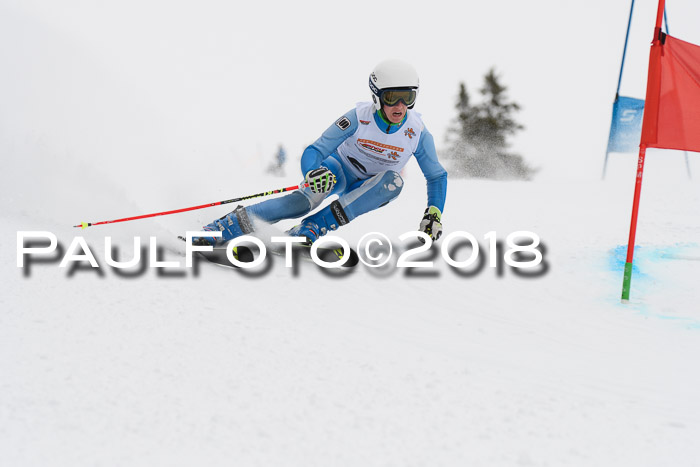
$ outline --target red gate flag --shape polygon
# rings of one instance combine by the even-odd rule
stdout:
[[[623,277],[622,303],[629,301],[636,231],[645,158],[647,147],[684,150],[700,152],[700,47],[674,38],[663,33],[661,29],[665,0],[659,0],[656,22],[650,55],[646,95],[632,212],[626,260]]]
[[[659,29],[651,47],[646,100],[640,145],[648,147],[693,151],[700,152],[700,47],[665,34]]]

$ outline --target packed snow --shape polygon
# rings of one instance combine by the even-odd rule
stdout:
[[[177,237],[231,211],[231,205],[80,230],[75,225],[204,204],[296,184],[300,179],[296,149],[291,150],[284,178],[265,173],[272,153],[249,158],[165,126],[150,127],[156,111],[140,106],[125,84],[111,94],[98,88],[77,102],[87,113],[75,112],[56,90],[82,94],[60,82],[55,89],[39,88],[38,78],[1,95],[11,100],[11,111],[1,109],[0,234],[7,240],[0,252],[0,466],[231,466],[700,466],[700,377],[696,361],[700,353],[700,216],[700,165],[690,153],[690,178],[683,153],[649,150],[643,188],[630,304],[622,305],[620,297],[636,169],[635,155],[612,154],[606,179],[600,180],[603,152],[566,160],[567,151],[558,146],[562,160],[530,183],[450,179],[443,220],[445,235],[464,230],[479,240],[483,267],[453,268],[439,255],[414,258],[433,261],[433,268],[407,270],[395,266],[398,254],[413,245],[398,240],[402,233],[416,229],[425,207],[425,182],[415,162],[405,168],[403,192],[392,204],[361,217],[334,233],[355,246],[367,232],[383,232],[397,249],[387,267],[371,268],[361,264],[349,271],[327,271],[306,260],[286,269],[283,257],[271,257],[262,268],[248,272],[203,263],[196,269],[184,268],[184,247]],[[544,261],[531,277],[489,265],[489,231],[501,241],[515,231],[531,231],[541,238]],[[27,231],[53,232],[65,252],[76,237],[83,237],[100,268],[91,268],[86,260],[61,268],[57,252],[17,268],[17,235]],[[155,237],[164,261],[178,262],[182,267],[149,268],[121,275],[105,261],[105,237],[109,237],[124,261],[133,256],[135,236],[148,254],[149,237]],[[87,66],[72,54],[71,69],[94,72],[91,79],[110,88],[122,78]],[[297,129],[312,141],[332,120],[324,124],[297,122]],[[10,37],[31,26],[18,15],[0,33]],[[34,46],[27,46],[44,72],[54,63]],[[34,92],[57,100],[24,107]],[[31,22],[32,37],[53,34]],[[14,52],[3,48],[3,58],[16,65]],[[296,222],[289,219],[274,227],[282,231]],[[464,259],[470,251],[460,248],[455,259]],[[602,130],[598,147],[603,150],[607,134]],[[599,118],[610,119],[608,103]],[[148,137],[130,132],[139,127]],[[93,104],[105,112],[90,113]]]
[[[196,276],[192,270],[168,268],[166,278],[150,267],[133,278],[121,278],[104,262],[104,237],[109,235],[126,258],[132,257],[134,236],[155,236],[165,250],[164,259],[185,263],[176,236],[228,211],[226,207],[82,230],[70,227],[80,222],[149,211],[149,188],[130,187],[128,197],[96,167],[81,166],[83,197],[61,189],[62,181],[76,173],[70,161],[28,154],[10,158],[13,170],[3,172],[3,185],[21,204],[3,199],[3,235],[13,240],[19,230],[49,230],[66,248],[75,236],[83,236],[102,267],[59,268],[58,262],[32,264],[28,273],[17,267],[14,241],[2,250],[0,448],[6,465],[425,465],[694,465],[700,428],[699,379],[693,359],[700,353],[697,271],[700,261],[697,184],[682,178],[653,177],[653,162],[645,189],[631,305],[619,301],[634,166],[624,164],[625,180],[568,184],[452,180],[444,218],[446,232],[463,229],[475,235],[485,250],[484,234],[493,229],[501,240],[510,232],[527,229],[542,237],[548,270],[538,278],[522,278],[506,267],[501,277],[487,265],[473,277],[463,277],[436,256],[435,267],[411,275],[391,265],[379,271],[360,265],[347,275],[330,275],[308,261],[288,270],[279,257],[259,276],[202,263]],[[354,245],[368,231],[383,232],[400,248],[399,235],[416,227],[424,197],[424,182],[414,165],[398,200],[336,232]],[[160,186],[174,194],[164,207],[178,207],[206,189],[181,170],[170,170],[159,175]],[[281,179],[259,176],[240,191],[281,184]],[[212,201],[226,195],[224,183],[212,191],[196,201]],[[27,183],[21,175],[40,160],[43,168]]]

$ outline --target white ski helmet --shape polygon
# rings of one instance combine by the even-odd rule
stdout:
[[[409,109],[414,107],[419,87],[419,78],[417,73],[413,66],[406,62],[396,59],[388,59],[378,64],[371,73],[369,79],[369,86],[372,92],[373,103],[376,109],[380,110],[383,102],[389,105],[395,105],[399,100],[403,100]],[[388,90],[407,91],[402,93],[394,93],[386,94]]]

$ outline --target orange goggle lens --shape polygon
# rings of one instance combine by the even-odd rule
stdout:
[[[383,104],[390,106],[396,106],[401,100],[407,106],[412,106],[415,102],[417,95],[416,89],[404,89],[402,90],[386,90],[381,93],[381,100]]]

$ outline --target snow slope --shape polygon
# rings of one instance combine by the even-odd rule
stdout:
[[[635,156],[612,155],[606,181],[598,181],[610,115],[611,94],[619,63],[617,18],[603,17],[596,35],[581,17],[596,18],[602,4],[548,5],[533,12],[525,2],[510,2],[508,22],[501,3],[463,4],[470,14],[445,16],[441,7],[414,5],[440,30],[420,41],[414,54],[425,79],[420,110],[430,122],[447,122],[456,84],[467,75],[471,87],[497,56],[518,101],[525,95],[523,155],[544,170],[530,183],[450,179],[444,219],[445,232],[470,231],[485,249],[484,235],[495,230],[500,241],[513,231],[537,232],[545,247],[546,273],[532,279],[486,266],[476,274],[460,274],[436,256],[434,269],[410,274],[391,265],[377,270],[362,266],[339,278],[307,262],[286,270],[281,258],[271,258],[269,270],[251,275],[202,263],[198,271],[149,269],[125,278],[104,263],[107,235],[125,258],[132,256],[134,237],[156,237],[166,260],[183,262],[182,243],[174,238],[228,212],[226,207],[79,230],[74,225],[218,201],[297,183],[299,151],[346,108],[317,104],[317,94],[337,96],[346,106],[366,95],[366,62],[356,62],[357,75],[338,76],[342,84],[308,80],[308,68],[324,57],[323,70],[342,70],[348,56],[330,57],[321,49],[343,25],[376,33],[361,7],[340,16],[320,1],[313,16],[286,2],[267,36],[269,3],[219,4],[197,15],[189,4],[51,2],[7,0],[0,8],[0,238],[6,239],[0,251],[0,466],[375,466],[700,466],[700,405],[700,311],[697,279],[700,266],[700,167],[692,154],[690,167],[697,179],[688,180],[682,154],[648,151],[630,305],[619,304],[636,162]],[[406,168],[404,192],[392,205],[361,217],[337,233],[354,245],[369,231],[383,232],[399,247],[399,235],[417,227],[425,205],[425,184],[414,163]],[[64,247],[82,235],[102,267],[60,268],[57,261],[17,268],[17,232],[50,230]],[[267,150],[292,139],[286,178],[274,178],[264,174]],[[484,30],[469,37],[490,37],[488,46],[461,51],[462,17],[483,19],[469,23]],[[291,99],[281,108],[314,111],[273,125],[259,115],[279,111],[280,94]],[[259,82],[254,71],[277,60],[285,73]],[[562,97],[576,89],[578,110],[559,119]],[[560,15],[538,30],[524,13]],[[366,3],[376,17],[395,14],[392,6]],[[566,54],[530,45],[544,40],[555,39]],[[440,52],[448,43],[460,59],[448,64]],[[313,26],[322,17],[330,18],[321,42]],[[385,57],[384,48],[360,59],[372,64]],[[431,123],[435,135],[446,129]]]
[[[531,230],[541,236],[549,269],[541,278],[524,279],[506,269],[501,278],[488,266],[474,277],[460,277],[439,258],[428,276],[411,277],[391,266],[379,272],[362,265],[346,277],[331,277],[309,262],[292,271],[276,257],[269,271],[254,277],[203,263],[197,276],[188,271],[181,277],[160,277],[153,268],[132,279],[118,277],[104,262],[104,237],[109,235],[128,258],[134,236],[156,236],[170,260],[182,261],[175,236],[226,212],[225,207],[89,229],[72,229],[73,224],[223,199],[263,187],[282,186],[287,180],[263,177],[229,189],[224,182],[204,195],[185,170],[165,168],[157,184],[169,199],[150,201],[151,187],[122,186],[97,168],[39,155],[17,154],[3,176],[2,237],[14,239],[18,230],[47,230],[55,233],[65,248],[76,235],[84,236],[101,265],[101,274],[83,268],[71,274],[54,263],[33,265],[27,277],[17,266],[14,241],[2,249],[0,336],[0,449],[3,465],[489,465],[697,465],[700,428],[699,378],[694,361],[700,351],[700,312],[697,307],[698,185],[660,168],[660,158],[650,157],[638,238],[640,244],[630,306],[619,303],[634,161],[615,159],[608,182],[575,183],[451,181],[444,219],[447,231],[467,230],[479,238],[494,229],[500,239],[515,230]],[[394,204],[359,219],[339,232],[353,245],[367,231],[382,231],[399,246],[398,235],[416,227],[424,199],[424,184],[415,166],[408,167],[405,190]]]

